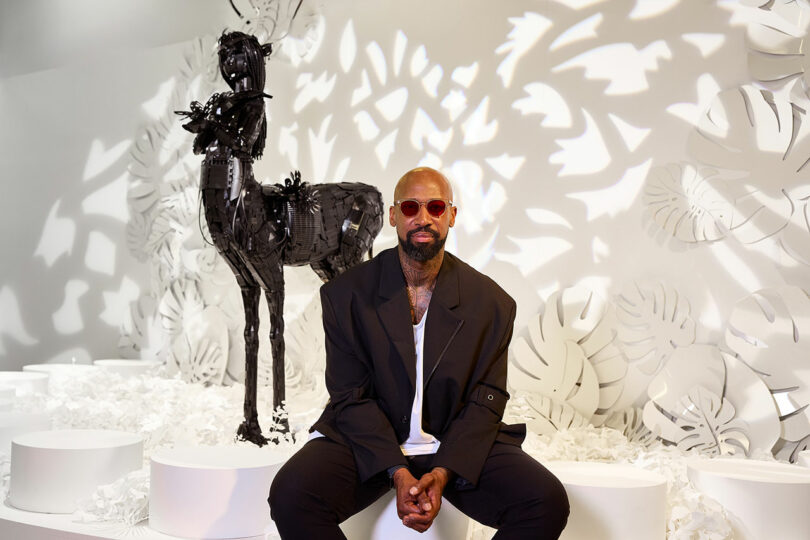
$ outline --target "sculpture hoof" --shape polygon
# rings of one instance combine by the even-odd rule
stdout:
[[[268,443],[268,439],[263,436],[258,422],[250,422],[244,421],[239,427],[237,431],[237,437],[241,440],[252,442],[254,444],[261,447]]]

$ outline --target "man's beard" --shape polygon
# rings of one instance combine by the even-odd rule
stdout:
[[[428,226],[423,226],[410,231],[406,235],[406,239],[398,237],[399,243],[405,254],[410,258],[418,262],[426,262],[436,257],[445,245],[446,237],[440,238],[438,232]],[[413,235],[423,232],[430,234],[434,237],[434,242],[415,244],[412,239]]]

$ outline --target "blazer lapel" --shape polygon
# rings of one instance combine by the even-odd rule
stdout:
[[[394,345],[407,372],[411,387],[415,389],[416,371],[416,357],[412,324],[410,314],[410,306],[407,294],[404,276],[399,262],[396,248],[386,252],[382,262],[382,268],[378,293],[382,300],[377,309],[383,327]]]
[[[423,356],[424,366],[424,386],[426,387],[436,369],[440,364],[452,342],[465,322],[453,311],[459,305],[459,291],[458,276],[455,262],[452,255],[445,253],[443,261],[434,290],[427,316]]]

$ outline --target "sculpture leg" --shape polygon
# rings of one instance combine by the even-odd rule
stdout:
[[[310,266],[324,283],[328,282],[338,274],[327,259],[323,259],[321,260],[310,263]]]
[[[272,350],[273,396],[274,420],[280,432],[289,433],[289,424],[287,415],[282,408],[286,398],[285,377],[285,354],[283,310],[284,294],[283,269],[281,273],[280,285],[278,284],[271,290],[265,291],[270,314],[270,338]]]
[[[245,315],[245,329],[244,333],[246,358],[245,371],[245,390],[244,413],[245,419],[238,429],[237,435],[240,439],[249,441],[262,447],[268,440],[262,435],[258,420],[257,403],[257,391],[258,339],[258,330],[259,324],[258,305],[260,298],[260,288],[256,286],[241,286]]]

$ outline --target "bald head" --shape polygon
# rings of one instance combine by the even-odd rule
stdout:
[[[410,192],[415,185],[432,185],[439,189],[441,199],[453,200],[453,196],[452,187],[449,181],[443,174],[436,170],[428,167],[418,167],[407,172],[399,179],[394,191],[394,200],[399,200],[406,197],[405,194]]]

